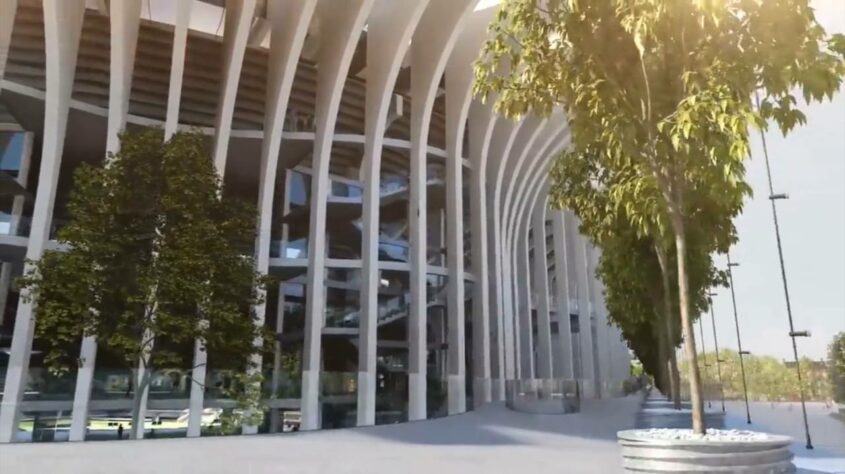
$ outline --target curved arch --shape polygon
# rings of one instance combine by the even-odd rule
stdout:
[[[362,281],[361,316],[359,327],[358,405],[357,422],[359,426],[375,424],[376,358],[378,297],[378,246],[379,240],[381,157],[386,127],[387,114],[392,96],[393,87],[413,33],[429,1],[402,0],[381,0],[372,11],[368,24],[367,59],[367,76],[365,112],[365,141],[361,169],[363,189]]]
[[[497,118],[488,154],[487,180],[489,188],[487,194],[487,208],[492,211],[488,230],[492,230],[489,234],[488,256],[490,261],[493,294],[491,295],[492,313],[491,320],[495,321],[497,356],[497,371],[495,379],[496,393],[500,400],[504,399],[506,379],[513,378],[514,366],[513,346],[506,343],[506,339],[511,337],[512,329],[504,315],[504,284],[502,280],[504,265],[502,246],[503,239],[498,201],[502,170],[516,135],[523,123],[513,122],[504,118]]]
[[[552,136],[546,143],[541,152],[536,154],[540,159],[534,161],[534,166],[522,181],[527,187],[527,191],[518,196],[522,198],[517,212],[512,215],[519,217],[511,222],[507,244],[507,251],[510,258],[509,271],[515,270],[520,275],[528,276],[527,249],[527,221],[524,206],[538,191],[537,180],[546,174],[545,171],[552,158],[568,141],[568,132],[564,129]],[[522,311],[523,316],[530,314],[530,293],[529,280],[526,276],[520,279],[512,278],[512,291],[521,299]],[[524,348],[524,352],[529,358],[533,348],[529,347]],[[520,334],[524,340],[530,343],[530,335]],[[525,327],[532,327],[526,323]]]
[[[46,77],[44,130],[39,175],[29,239],[27,245],[26,260],[37,260],[42,256],[48,239],[65,138],[70,103],[85,8],[85,0],[45,0],[43,7],[45,29]],[[33,317],[34,304],[22,297],[17,310],[2,403],[0,407],[0,443],[12,442],[17,431],[20,404],[27,381],[35,321]]]
[[[426,362],[427,358],[426,299],[427,245],[426,155],[431,113],[439,84],[447,61],[465,21],[472,10],[476,0],[431,0],[415,32],[411,46],[411,126],[409,224],[411,264],[410,281],[411,292],[409,322],[409,420],[425,419],[427,410],[426,401]]]
[[[318,6],[318,14],[322,22],[324,36],[322,37],[318,61],[320,65],[317,80],[315,117],[316,131],[312,160],[311,201],[308,247],[308,270],[306,276],[306,306],[303,355],[302,360],[301,427],[307,431],[319,428],[319,411],[321,341],[325,304],[324,298],[326,223],[327,200],[329,187],[328,176],[333,137],[339,104],[347,74],[357,42],[374,0],[350,0],[340,3],[329,0],[321,0]]]

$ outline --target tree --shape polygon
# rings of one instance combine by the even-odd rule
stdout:
[[[41,259],[32,263],[20,283],[37,306],[37,333],[45,349],[45,363],[52,372],[69,372],[78,362],[76,356],[82,336],[93,336],[101,348],[118,355],[131,371],[140,365],[142,376],[134,375],[133,427],[144,423],[139,418],[141,400],[155,368],[190,363],[195,339],[202,341],[215,368],[245,372],[258,348],[255,342],[263,333],[254,323],[251,307],[260,302],[264,281],[254,270],[252,255],[256,214],[248,205],[225,194],[214,168],[204,138],[198,133],[178,133],[165,143],[160,129],[122,134],[120,151],[100,166],[83,165],[74,172],[74,185],[68,202],[69,223],[56,234],[65,251],[47,250]]]
[[[486,42],[476,69],[475,93],[485,99],[496,93],[496,109],[510,117],[531,112],[544,115],[559,105],[566,109],[574,145],[561,159],[589,162],[612,175],[614,200],[638,231],[654,238],[669,237],[674,245],[679,313],[687,358],[691,361],[689,377],[694,432],[704,433],[703,407],[693,328],[693,307],[706,295],[693,293],[690,283],[691,239],[694,235],[697,256],[725,250],[733,238],[731,222],[751,190],[744,178],[744,162],[749,155],[748,136],[750,126],[763,127],[772,119],[785,134],[804,119],[792,90],[800,89],[807,101],[833,96],[845,74],[845,39],[840,35],[829,37],[815,19],[807,0],[727,0],[716,2],[701,0],[506,0],[490,27],[492,37]],[[758,109],[751,102],[755,92],[763,96]]]
[[[833,399],[839,403],[845,403],[845,332],[841,332],[835,335],[829,347],[828,361],[830,368],[830,379],[833,389]]]

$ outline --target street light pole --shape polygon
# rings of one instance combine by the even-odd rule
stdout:
[[[749,406],[747,389],[746,376],[744,368],[744,364],[743,357],[745,353],[742,348],[740,331],[733,280],[732,279],[732,267],[738,266],[738,263],[731,262],[730,255],[728,252],[727,256],[728,264],[728,268],[727,270],[731,292],[736,330],[740,365],[742,378],[744,397],[747,419],[747,423],[751,424],[750,410]]]
[[[792,345],[795,364],[799,386],[799,391],[802,409],[806,440],[806,449],[813,449],[807,417],[806,407],[798,353],[797,348],[796,337],[800,337],[801,333],[795,331],[793,321],[789,296],[787,280],[776,208],[776,201],[782,199],[787,199],[788,195],[784,193],[775,194],[773,188],[772,179],[765,135],[761,128],[760,133],[766,167],[769,190],[769,198],[771,205],[780,266],[789,324],[789,335],[792,341]],[[756,104],[758,109],[760,108],[759,95],[755,93]]]
[[[705,378],[709,375],[709,371],[706,369],[710,366],[707,362],[705,345],[704,338],[704,333],[702,320],[704,316],[700,315],[698,320],[699,324],[700,333],[701,339],[702,359],[703,363]],[[710,399],[708,397],[707,402],[708,408],[712,407]],[[702,392],[706,397],[706,390],[702,390]]]
[[[708,293],[709,304],[710,308],[712,329],[713,329],[714,343],[716,358],[716,365],[720,391],[721,407],[723,413],[726,411],[725,408],[724,389],[721,372],[721,361],[719,353],[719,349],[715,321],[715,316],[712,297],[717,295],[715,293]]]

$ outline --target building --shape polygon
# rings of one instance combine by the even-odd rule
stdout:
[[[261,429],[279,430],[286,417],[301,417],[301,429],[376,424],[455,414],[504,396],[506,380],[578,378],[584,397],[614,396],[628,373],[628,351],[617,330],[607,324],[600,282],[593,278],[597,252],[579,235],[573,216],[547,208],[548,166],[570,140],[564,115],[507,121],[471,97],[472,67],[495,9],[471,0],[98,0],[0,0],[0,148],[4,181],[0,287],[3,386],[0,443],[18,439],[21,419],[34,431],[45,416],[58,425],[69,419],[68,438],[80,441],[93,432],[93,420],[112,420],[129,410],[129,370],[116,368],[93,340],[80,341],[80,370],[61,380],[45,374],[33,336],[36,308],[20,299],[10,281],[22,271],[24,259],[38,259],[62,223],[73,168],[83,162],[97,162],[119,147],[118,133],[125,128],[158,126],[169,136],[181,127],[199,127],[211,141],[215,166],[233,191],[257,203],[260,215],[256,251],[258,270],[282,277],[257,314],[278,336],[275,359],[264,361],[270,419]],[[193,367],[155,373],[145,409],[155,420],[188,418],[179,435],[199,436],[207,410],[224,406],[218,389],[227,376],[204,366],[205,351],[196,351]]]

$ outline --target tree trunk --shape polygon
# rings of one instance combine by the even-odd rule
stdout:
[[[668,354],[666,361],[668,373],[670,397],[676,410],[680,410],[681,406],[680,393],[680,375],[678,369],[674,342],[675,338],[671,318],[672,312],[670,277],[666,252],[658,243],[655,248],[661,270],[661,276],[663,296],[663,317],[661,321],[664,326],[664,332]]]
[[[658,373],[654,375],[659,381],[659,387],[670,400],[672,391],[669,368],[667,364],[668,358],[668,342],[663,325],[658,323],[654,327],[655,334],[658,344],[658,360],[657,369]],[[656,312],[658,319],[662,319],[660,312]]]
[[[135,382],[135,389],[133,395],[133,399],[131,417],[130,439],[142,439],[144,431],[144,419],[141,419],[141,410],[142,406],[145,402],[146,397],[143,396],[147,391],[151,378],[151,370],[149,366],[149,360],[147,355],[145,360],[143,360],[138,370],[143,372],[138,376],[133,377]]]
[[[678,280],[680,312],[686,357],[689,361],[689,373],[690,395],[692,411],[692,426],[694,434],[705,434],[703,402],[701,380],[698,365],[696,345],[694,335],[693,325],[690,316],[688,278],[686,266],[686,241],[685,230],[682,215],[681,217],[676,210],[672,212],[672,223],[675,234],[678,271]]]

